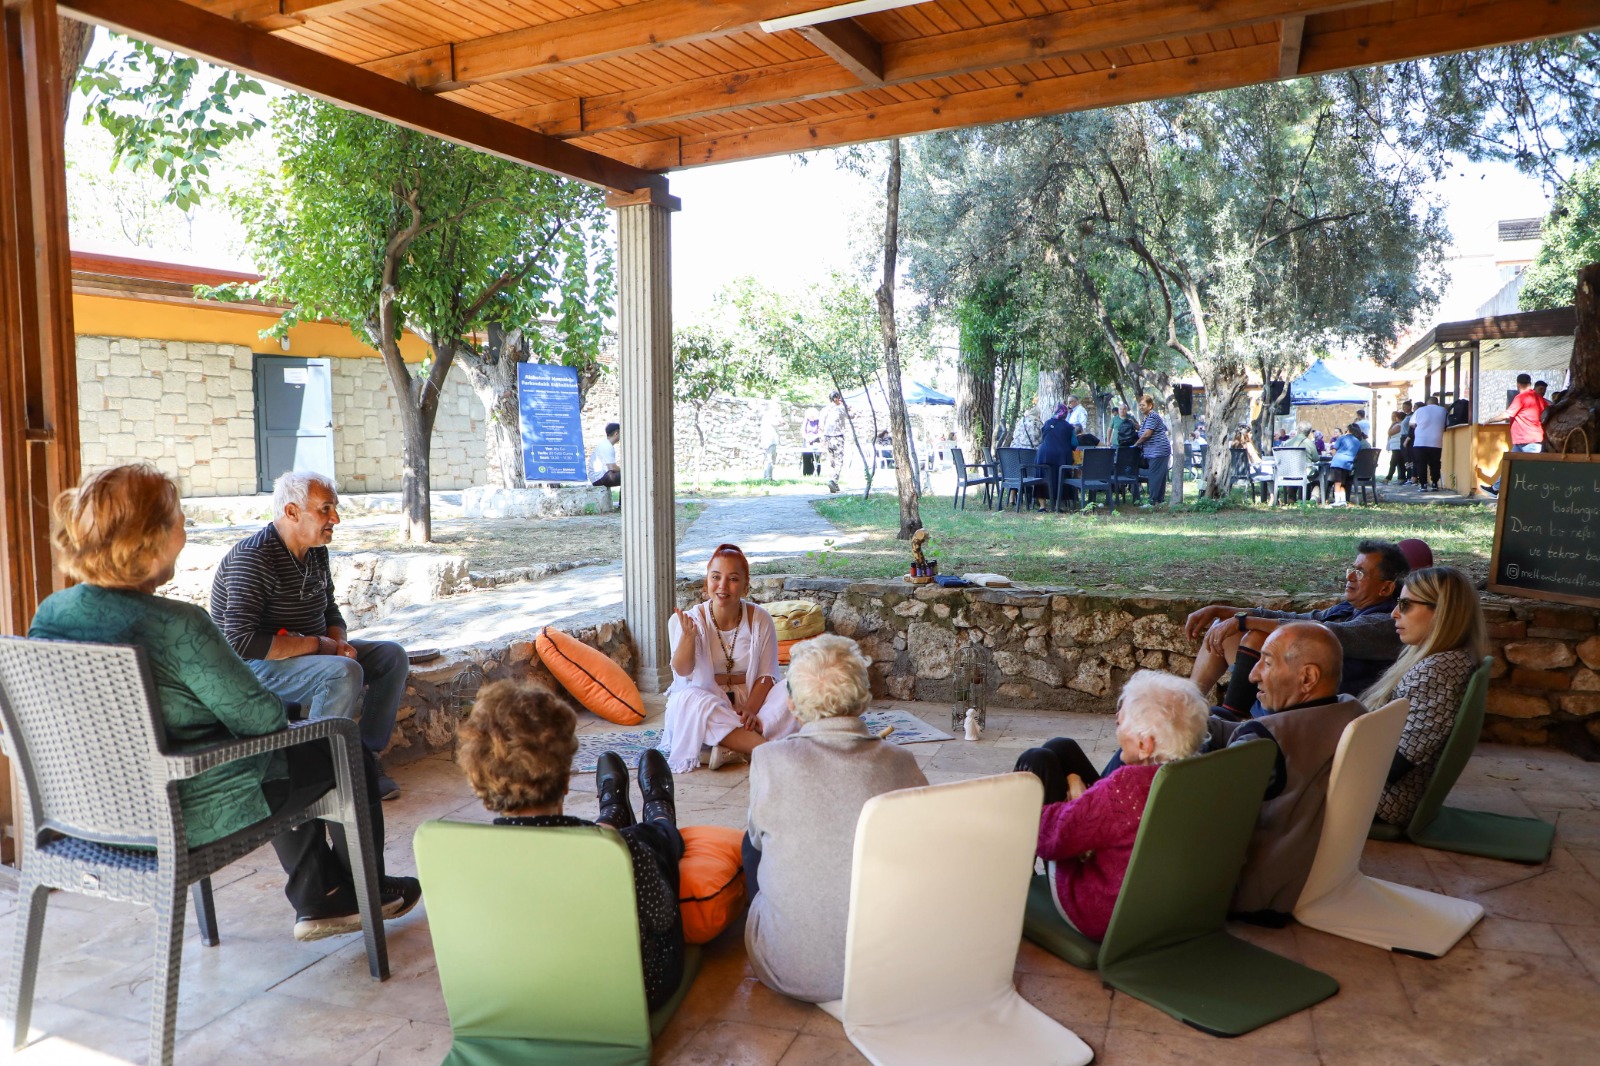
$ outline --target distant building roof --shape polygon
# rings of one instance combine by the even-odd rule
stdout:
[[[1501,220],[1498,224],[1498,239],[1503,242],[1540,240],[1542,218],[1535,217],[1521,219]]]

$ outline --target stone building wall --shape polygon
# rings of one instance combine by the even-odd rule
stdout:
[[[147,460],[176,479],[185,497],[248,495],[257,491],[253,353],[248,346],[81,335],[77,339],[77,367],[83,466],[90,470],[138,459]],[[401,478],[401,434],[393,394],[379,358],[332,358],[331,363],[334,422],[335,477],[346,492],[398,491]],[[485,466],[484,418],[481,406],[461,375],[447,381],[432,442],[432,488],[451,489],[482,483]]]
[[[1585,742],[1580,734],[1587,733],[1591,747],[1600,741],[1600,610],[1491,595],[1484,600],[1494,658],[1487,707],[1486,737],[1499,741],[1537,745],[1552,744],[1581,751]]]

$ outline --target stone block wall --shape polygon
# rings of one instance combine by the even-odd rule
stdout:
[[[84,468],[91,470],[134,460],[148,460],[174,478],[185,497],[248,495],[257,491],[253,350],[237,345],[80,335],[76,340],[80,427]],[[394,399],[381,359],[333,358],[331,362],[334,423],[335,476],[344,492],[398,491],[401,478],[401,433]],[[482,482],[486,471],[483,409],[461,375],[447,380],[432,441],[432,488],[458,489]]]
[[[251,350],[246,347],[81,335],[76,341],[82,463],[87,471],[140,459],[149,461],[176,480],[184,496],[249,494],[256,491],[256,450]]]
[[[1600,741],[1600,610],[1497,596],[1485,597],[1485,610],[1494,657],[1487,707],[1485,737],[1498,741],[1529,744],[1553,744],[1584,751],[1586,733],[1590,744]]]

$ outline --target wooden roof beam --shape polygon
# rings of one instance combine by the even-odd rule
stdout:
[[[1291,17],[1279,21],[1280,59],[1278,78],[1283,79],[1292,79],[1299,75],[1302,42],[1305,23],[1305,17]]]
[[[1218,31],[1295,15],[1360,6],[1373,0],[1119,0],[1043,16],[882,46],[886,81],[931,77],[1078,52],[1119,47],[1193,33]],[[543,25],[455,43],[458,77],[464,82],[491,81],[758,29],[759,21],[816,9],[823,0],[744,0],[709,5],[696,0],[646,0],[640,3]]]
[[[96,23],[211,62],[245,72],[342,106],[518,163],[609,190],[627,192],[647,188],[666,189],[666,178],[566,143],[352,65],[177,0],[57,0],[61,14]]]
[[[884,82],[884,56],[880,43],[855,20],[849,18],[798,28],[800,34],[864,85],[879,86]]]
[[[870,108],[814,122],[753,126],[745,130],[683,138],[680,148],[684,167],[830,147],[919,133],[1209,91],[1274,80],[1281,69],[1281,46],[1275,42],[1232,50]],[[1402,18],[1374,32],[1372,26],[1319,31],[1316,18],[1308,19],[1302,42],[1301,76],[1397,62],[1503,44],[1571,34],[1600,27],[1600,0],[1546,0],[1532,11],[1525,0],[1488,0],[1458,11]]]
[[[384,0],[190,0],[191,6],[261,29],[272,31],[292,28],[312,20],[345,13],[374,5]]]
[[[1124,48],[1167,38],[1360,5],[1361,0],[1169,0],[1123,0],[1034,19],[882,45],[883,67],[881,84],[891,85],[970,73],[1090,51]],[[860,89],[862,82],[833,62],[816,59],[700,79],[665,87],[606,94],[581,101],[585,133],[666,123],[754,107],[801,102]]]

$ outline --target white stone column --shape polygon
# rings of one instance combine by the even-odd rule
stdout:
[[[638,652],[636,676],[644,692],[662,692],[670,681],[670,651],[666,625],[674,604],[676,570],[672,384],[670,214],[681,204],[662,189],[609,196],[607,204],[617,211],[619,239],[618,269],[619,403],[623,557],[625,618]]]

